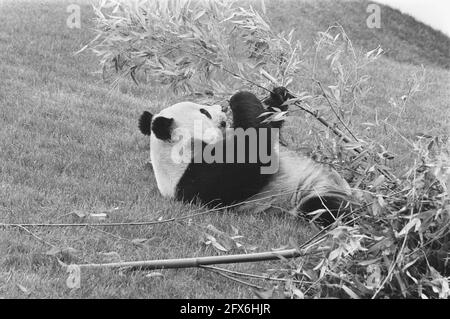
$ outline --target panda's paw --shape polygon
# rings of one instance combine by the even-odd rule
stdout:
[[[288,89],[282,86],[278,87],[276,87],[271,90],[270,96],[263,102],[270,108],[277,108],[283,110],[281,111],[285,111],[287,110],[287,106],[282,106],[284,102],[294,97],[288,90]]]
[[[277,98],[281,100],[286,101],[287,99],[288,91],[285,87],[279,86],[281,87],[277,87],[273,88],[272,92],[271,93],[272,98]]]

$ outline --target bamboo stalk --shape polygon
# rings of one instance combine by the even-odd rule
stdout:
[[[178,217],[174,217],[167,219],[150,221],[136,222],[101,223],[0,223],[0,229],[4,228],[23,227],[99,227],[103,226],[105,227],[128,226],[148,226],[184,220],[215,212],[223,211],[243,205],[257,202],[283,195],[296,193],[300,191],[313,190],[304,188],[300,189],[282,188],[280,193],[272,194],[264,197],[253,199],[224,206],[219,206],[203,211],[197,212],[205,207],[201,207],[190,212],[191,214]],[[268,193],[267,194],[271,192],[267,191],[260,194]]]
[[[341,118],[337,112],[334,108],[333,105],[328,96],[320,81],[315,80],[316,82],[319,86],[322,92],[322,93],[330,107],[330,108],[335,115],[336,117],[339,121],[349,133],[356,141],[360,141],[358,139],[348,127]]]
[[[334,125],[329,123],[315,111],[313,111],[302,106],[300,101],[296,101],[294,104],[302,110],[313,116],[313,117],[330,130],[337,136],[342,139],[343,142],[348,143],[352,143],[352,140],[343,132]],[[376,165],[376,170],[387,178],[391,181],[398,182],[398,178],[391,173],[377,166]],[[364,154],[364,149],[359,146],[352,149],[356,154]],[[356,141],[358,139],[355,137]]]
[[[230,275],[226,274],[226,273],[216,269],[217,268],[207,266],[207,267],[202,266],[203,269],[216,273],[226,278],[241,284],[256,289],[261,290],[264,288],[262,287],[240,279]]]
[[[295,102],[294,104],[302,110],[313,116],[315,118],[322,124],[332,131],[333,133],[347,143],[351,143],[352,141],[348,136],[339,129],[333,124],[328,123],[324,118],[318,115],[318,112],[310,110],[302,106],[300,102]],[[355,148],[355,151],[358,153],[362,152],[362,150],[358,148]]]
[[[222,264],[241,263],[265,261],[276,260],[285,258],[287,259],[305,256],[309,254],[308,251],[311,247],[317,245],[325,239],[330,226],[325,228],[303,244],[296,248],[283,250],[248,254],[240,254],[221,256],[212,256],[170,259],[153,260],[139,261],[122,262],[108,263],[101,263],[81,264],[75,265],[82,269],[105,268],[115,269],[116,268],[128,268],[129,271],[140,270],[170,269],[185,268],[194,268],[198,267],[203,268],[207,268],[203,266]]]
[[[223,268],[212,266],[205,266],[201,265],[200,268],[206,269],[215,270],[220,273],[221,272],[229,273],[234,275],[241,276],[269,281],[287,282],[298,283],[300,284],[305,283],[312,283],[302,280],[297,280],[285,278],[280,278],[268,276],[254,274],[235,271]]]
[[[218,264],[241,263],[275,260],[286,258],[294,258],[302,255],[295,249],[288,249],[277,251],[246,254],[240,254],[221,256],[213,256],[171,259],[152,260],[142,261],[121,262],[109,263],[100,263],[82,264],[76,265],[82,269],[93,268],[132,268],[129,270],[146,270],[165,269],[186,268],[190,268],[208,265]]]

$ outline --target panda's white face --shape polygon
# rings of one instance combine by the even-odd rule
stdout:
[[[220,105],[207,106],[189,102],[181,102],[173,105],[167,108],[162,110],[159,114],[155,115],[154,120],[160,117],[162,117],[174,120],[171,129],[171,141],[179,141],[179,136],[177,135],[187,132],[192,136],[196,133],[201,132],[201,139],[209,143],[213,135],[217,135],[217,137],[222,134],[225,127],[227,118]]]
[[[168,197],[174,197],[176,186],[190,162],[174,158],[177,152],[183,148],[184,158],[189,160],[192,154],[190,152],[191,138],[200,139],[207,143],[214,142],[223,137],[227,118],[226,114],[222,111],[222,107],[218,105],[207,106],[189,102],[183,102],[170,106],[154,116],[152,120],[150,142],[150,155],[152,164],[159,189],[162,195]]]

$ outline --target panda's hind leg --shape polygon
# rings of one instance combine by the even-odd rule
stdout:
[[[327,226],[331,224],[338,218],[342,216],[346,211],[346,207],[348,202],[344,199],[340,197],[332,196],[323,196],[319,197],[314,197],[309,199],[302,203],[299,210],[302,212],[307,219],[313,219],[318,224],[322,226]],[[318,216],[309,214],[314,212],[318,212]]]

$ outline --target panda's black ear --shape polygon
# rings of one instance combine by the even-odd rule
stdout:
[[[138,123],[139,130],[140,130],[142,134],[147,135],[151,135],[151,123],[153,116],[150,112],[144,111],[142,115],[140,117]]]
[[[155,136],[159,139],[166,141],[170,141],[171,137],[171,134],[173,126],[174,119],[172,118],[168,118],[160,116],[157,116],[153,121],[151,126],[151,130]]]

